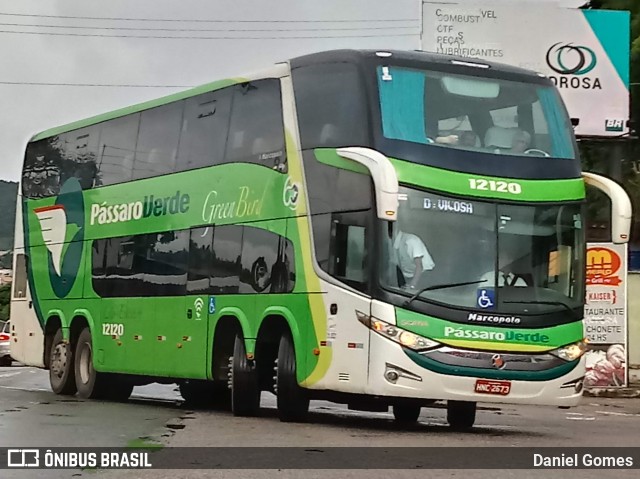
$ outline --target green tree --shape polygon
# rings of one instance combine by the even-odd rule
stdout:
[[[9,319],[10,307],[10,296],[11,286],[12,285],[9,284],[0,286],[0,320],[5,321]]]

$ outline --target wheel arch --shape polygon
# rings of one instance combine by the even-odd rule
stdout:
[[[88,328],[92,336],[95,332],[93,317],[87,310],[83,310],[79,309],[74,311],[73,318],[71,321],[69,328],[69,340],[74,347],[83,329]]]
[[[256,340],[255,355],[262,389],[267,390],[272,390],[272,380],[274,360],[278,358],[278,351],[281,337],[285,334],[289,334],[292,339],[298,361],[303,361],[305,357],[302,350],[303,342],[296,323],[294,317],[288,309],[281,307],[270,307],[265,310],[259,326]]]

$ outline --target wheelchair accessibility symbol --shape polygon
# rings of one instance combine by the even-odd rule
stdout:
[[[495,290],[492,288],[482,288],[477,290],[477,304],[480,308],[485,309],[493,308],[495,305]]]

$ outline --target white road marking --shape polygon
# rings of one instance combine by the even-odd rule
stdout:
[[[640,417],[640,414],[634,413],[615,412],[611,411],[596,411],[596,413],[607,415],[617,416],[634,417]]]
[[[567,416],[566,419],[571,420],[580,420],[589,421],[593,421],[597,418],[593,417],[583,417],[571,416]]]
[[[51,390],[46,388],[26,388],[20,387],[4,386],[0,385],[0,388],[15,390],[27,391],[38,392],[46,391],[47,392],[51,392]]]
[[[0,378],[6,378],[15,376],[20,374],[23,372],[10,372],[12,373],[8,373],[0,374]]]

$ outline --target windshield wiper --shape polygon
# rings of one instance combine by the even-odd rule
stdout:
[[[551,305],[562,306],[565,310],[569,311],[572,316],[575,320],[579,320],[579,317],[571,307],[567,304],[563,302],[559,301],[503,301],[504,304],[534,304]]]
[[[423,293],[429,291],[437,290],[469,285],[482,283],[489,281],[485,279],[483,280],[472,281],[457,283],[450,283],[428,286],[419,290],[414,295],[404,302],[403,306],[407,306],[415,299]]]

